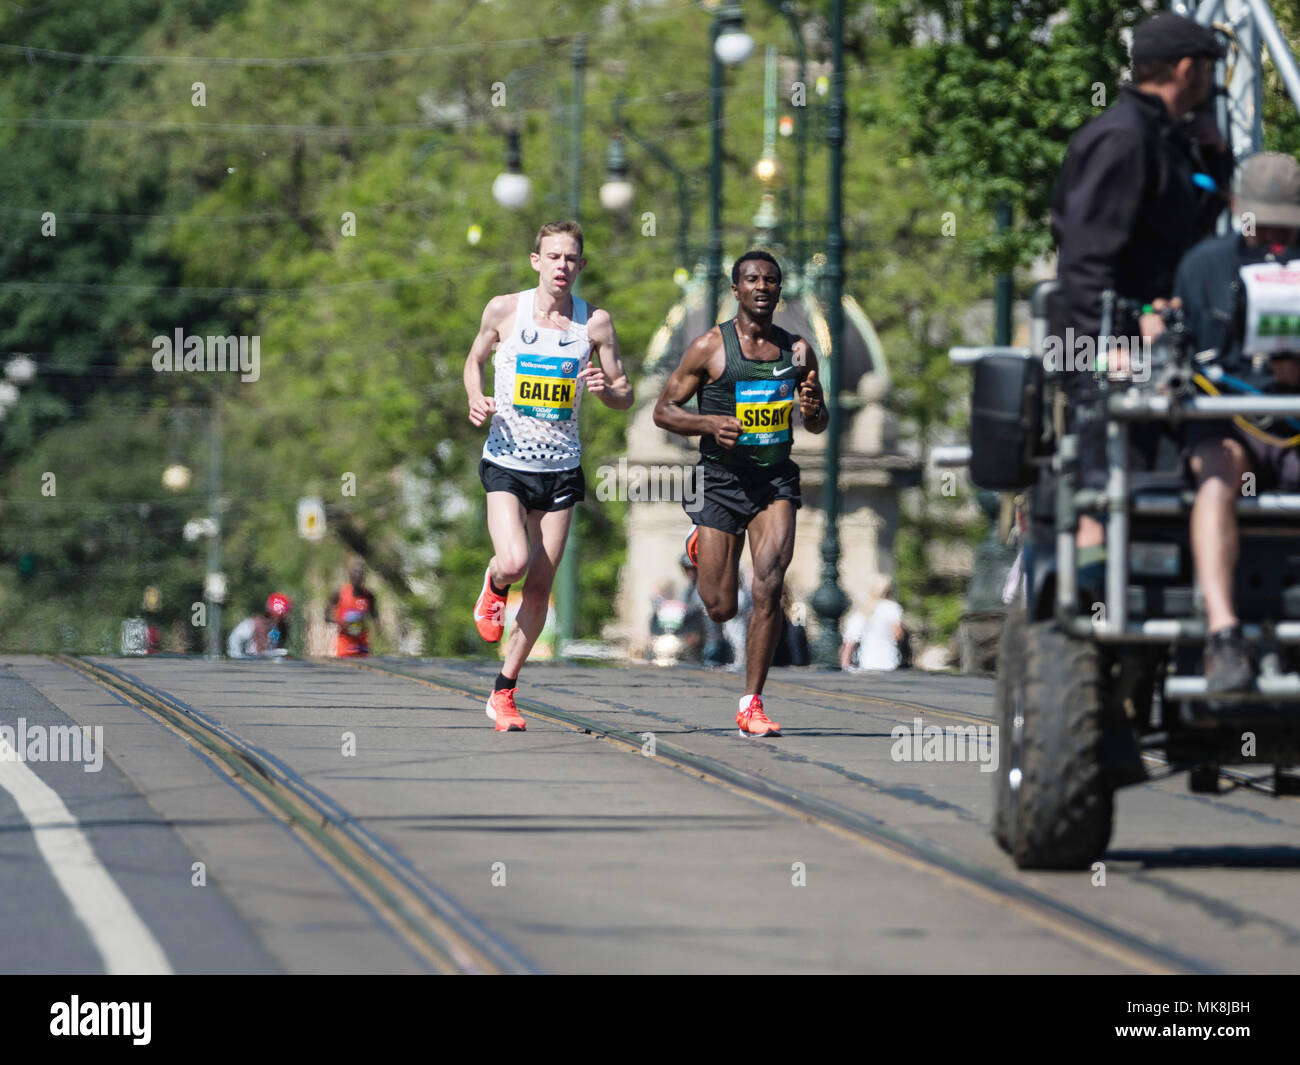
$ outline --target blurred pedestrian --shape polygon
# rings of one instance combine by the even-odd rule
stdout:
[[[333,594],[325,613],[325,622],[339,626],[334,652],[336,657],[364,656],[370,653],[369,632],[366,622],[367,616],[378,626],[376,602],[374,594],[365,584],[365,567],[360,558],[355,558],[349,563],[348,573],[349,581]]]
[[[806,666],[810,664],[810,651],[806,627],[806,609],[803,603],[795,601],[788,585],[783,590],[781,601],[783,624],[781,636],[775,649],[772,666]]]
[[[653,599],[650,629],[653,640],[649,655],[658,665],[680,662],[700,663],[704,642],[707,616],[695,582],[696,572],[687,555],[682,553],[680,564],[685,584],[680,597],[674,596],[672,585],[665,583]]]
[[[851,615],[846,623],[840,657],[841,668],[847,671],[861,671],[868,670],[891,671],[899,668],[902,660],[901,649],[906,636],[901,605],[891,598],[893,587],[892,579],[883,574],[876,574],[870,582],[868,596],[861,610]]]
[[[288,619],[292,609],[292,602],[288,596],[281,593],[274,593],[268,597],[265,611],[250,616],[239,623],[232,631],[228,639],[227,649],[230,659],[242,659],[260,657],[282,657],[287,654],[287,646],[289,631]]]

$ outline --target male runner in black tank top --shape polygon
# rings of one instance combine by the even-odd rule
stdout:
[[[711,619],[720,623],[736,615],[739,559],[748,530],[752,565],[753,612],[749,623],[746,650],[746,689],[736,720],[743,736],[777,735],[781,727],[764,715],[761,695],[782,625],[781,599],[785,574],[793,555],[796,509],[800,504],[798,466],[789,458],[796,394],[803,425],[812,433],[824,432],[829,421],[814,354],[807,342],[773,325],[772,317],[780,298],[781,272],[776,260],[767,252],[751,251],[737,259],[732,271],[733,293],[739,305],[737,316],[692,341],[667,382],[654,410],[655,424],[673,433],[701,436],[701,461],[697,469],[700,504],[687,510],[696,525],[687,546],[698,568],[697,588]],[[687,401],[699,395],[699,414],[684,408]]]

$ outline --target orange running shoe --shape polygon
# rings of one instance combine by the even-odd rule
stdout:
[[[751,697],[749,702],[745,708],[738,711],[736,718],[742,738],[763,737],[771,735],[780,735],[780,725],[768,719],[764,713],[761,698],[756,695]]]
[[[513,688],[493,692],[486,705],[486,715],[495,722],[495,731],[526,731],[526,723],[517,710],[514,699],[517,688]]]
[[[699,527],[694,525],[685,542],[685,552],[692,565],[698,567]]]
[[[478,631],[482,639],[488,642],[496,642],[500,640],[504,630],[506,599],[493,591],[490,581],[490,566],[485,574],[483,587],[474,609],[474,620]]]

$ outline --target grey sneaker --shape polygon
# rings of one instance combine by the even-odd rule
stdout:
[[[1206,642],[1204,657],[1204,670],[1207,683],[1207,690],[1211,693],[1225,693],[1246,691],[1252,688],[1255,675],[1255,668],[1251,658],[1250,649],[1244,638],[1240,626],[1235,626],[1210,635]]]

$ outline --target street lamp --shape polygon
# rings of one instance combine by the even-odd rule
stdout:
[[[738,4],[728,4],[715,9],[711,27],[711,96],[712,100],[710,190],[710,228],[707,267],[709,301],[707,326],[712,327],[717,317],[722,287],[722,241],[721,228],[722,174],[721,139],[723,120],[723,65],[737,65],[752,53],[753,41],[744,30],[743,13]]]
[[[557,569],[555,583],[556,626],[555,645],[555,658],[563,658],[566,644],[575,640],[580,596],[578,561],[580,538],[579,516],[581,510],[575,507],[565,550]],[[587,62],[586,39],[579,35],[573,42],[570,55],[572,76],[572,121],[570,203],[570,216],[573,221],[580,223],[582,162],[582,132],[585,106],[584,101],[585,71]],[[575,279],[570,295],[577,299],[580,288],[580,277]]]
[[[615,136],[619,143],[625,135],[655,159],[674,177],[679,201],[677,243],[677,263],[680,271],[693,263],[689,247],[691,208],[686,174],[658,145],[640,136],[623,114],[624,97],[620,94],[613,104],[613,116],[616,132]],[[626,157],[620,142],[619,155],[623,161],[623,174],[626,181]],[[610,174],[615,150],[611,143],[607,166]],[[605,205],[605,187],[601,188],[601,202]],[[630,200],[633,187],[628,182],[628,195]],[[615,210],[606,204],[607,209]]]
[[[839,622],[849,603],[839,584],[838,569],[840,550],[838,529],[839,501],[840,429],[841,425],[839,393],[843,352],[843,278],[842,171],[844,138],[843,29],[843,0],[833,0],[830,33],[833,52],[833,69],[828,117],[827,138],[830,153],[826,287],[830,348],[825,369],[826,401],[829,413],[825,467],[822,583],[811,601],[821,623],[813,655],[818,664],[828,668],[838,668],[840,639]]]
[[[628,163],[621,136],[616,132],[611,139],[607,152],[606,163],[606,179],[599,189],[598,194],[601,205],[608,211],[618,213],[626,211],[632,204],[635,191],[628,179]]]
[[[28,356],[20,354],[15,356],[5,365],[5,376],[12,384],[21,388],[29,383],[34,379],[37,370],[36,363]]]
[[[173,492],[184,492],[189,486],[192,479],[192,472],[190,468],[180,463],[173,463],[164,470],[162,480],[164,487]]]
[[[728,5],[720,10],[715,17],[718,21],[718,28],[714,44],[714,49],[717,59],[728,66],[734,66],[743,62],[752,54],[754,43],[752,37],[745,31],[742,9],[737,5]]]
[[[506,170],[496,176],[492,186],[492,195],[500,205],[511,210],[519,210],[527,206],[531,198],[531,181],[521,170],[521,154],[518,130],[511,130],[507,132]]]

